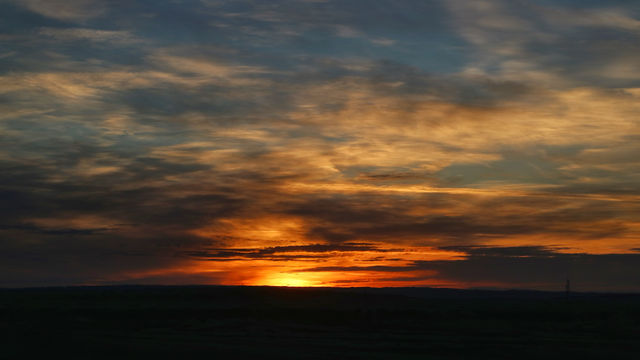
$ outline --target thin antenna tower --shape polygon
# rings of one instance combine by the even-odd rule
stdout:
[[[571,270],[571,264],[572,260],[570,257],[567,264],[566,274],[565,293],[566,298],[567,300],[570,298],[571,292],[570,275],[572,271]]]

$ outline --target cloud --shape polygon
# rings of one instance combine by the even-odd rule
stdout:
[[[537,246],[515,247],[483,247],[458,247],[454,249],[467,251],[467,258],[463,260],[425,261],[416,261],[406,266],[352,266],[344,267],[338,266],[316,267],[296,270],[302,272],[372,272],[392,274],[386,281],[415,281],[421,278],[414,276],[409,277],[394,275],[398,273],[413,273],[423,271],[434,271],[436,272],[422,277],[425,279],[443,279],[462,283],[469,287],[482,286],[489,286],[509,288],[526,287],[555,291],[562,291],[566,277],[571,278],[572,288],[576,291],[623,291],[638,286],[638,280],[634,275],[638,270],[638,254],[615,254],[599,255],[577,254],[560,254],[547,248]]]
[[[104,30],[85,28],[42,28],[39,33],[43,36],[55,39],[61,41],[73,41],[84,40],[101,43],[124,45],[129,45],[142,42],[143,41],[127,31]]]
[[[185,253],[186,256],[213,261],[219,261],[245,259],[267,259],[277,261],[283,261],[297,259],[315,259],[328,258],[331,256],[323,253],[356,252],[390,252],[394,249],[380,249],[372,244],[360,243],[343,243],[338,245],[318,244],[268,247],[260,249],[239,249],[235,248],[211,249],[194,251]],[[287,253],[298,253],[294,255],[287,255]]]
[[[65,21],[83,21],[105,14],[107,10],[106,2],[93,0],[21,0],[15,2],[30,10],[44,16]]]
[[[161,54],[152,56],[152,61],[159,63],[181,73],[189,73],[216,78],[223,78],[227,79],[232,77],[263,73],[266,71],[259,67],[252,66],[234,65],[221,64],[211,60]]]
[[[3,23],[8,52],[0,60],[0,235],[7,240],[2,251],[5,276],[2,284],[161,282],[194,279],[208,283],[241,284],[280,284],[292,277],[308,285],[333,284],[468,286],[490,285],[491,278],[506,286],[553,288],[556,275],[539,268],[560,269],[563,262],[576,260],[588,275],[594,272],[587,262],[634,270],[630,263],[640,238],[638,195],[638,85],[635,78],[637,32],[634,7],[565,6],[501,1],[391,1],[285,1],[133,2],[117,7],[110,2],[20,2],[33,13],[5,4],[1,6],[21,21]],[[609,270],[610,289],[638,289],[631,279]],[[605,289],[604,280],[597,277],[583,286]]]
[[[556,26],[578,26],[619,29],[631,31],[640,31],[640,21],[632,16],[635,13],[629,9],[610,7],[605,7],[593,9],[573,9],[545,7],[539,7],[531,6],[545,15],[545,20]]]
[[[545,6],[532,2],[478,1],[471,5],[461,1],[445,2],[454,18],[458,33],[477,49],[475,59],[467,68],[468,73],[488,73],[506,79],[518,79],[553,87],[570,86],[585,86],[596,84],[614,87],[625,86],[636,86],[638,79],[632,74],[639,55],[635,48],[627,46],[638,40],[638,21],[635,9],[600,6],[594,8],[564,7],[557,4]]]

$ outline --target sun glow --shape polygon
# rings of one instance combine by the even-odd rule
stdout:
[[[283,287],[308,287],[319,286],[313,281],[304,277],[298,274],[285,274],[278,273],[266,276],[266,277],[256,285],[278,286]]]

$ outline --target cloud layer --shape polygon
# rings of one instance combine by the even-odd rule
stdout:
[[[33,1],[0,1],[1,24],[0,81],[0,286],[126,283],[186,283],[357,286],[481,286],[562,289],[568,273],[580,290],[638,291],[638,248],[640,244],[640,63],[640,7],[629,2],[527,1],[305,1],[299,0],[259,1]]]

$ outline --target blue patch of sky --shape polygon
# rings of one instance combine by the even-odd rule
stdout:
[[[248,53],[254,53],[256,58],[263,56],[268,65],[277,67],[287,57],[312,56],[316,57],[382,59],[400,62],[433,72],[451,73],[460,69],[467,61],[465,43],[448,27],[445,12],[432,4],[433,10],[422,7],[423,13],[415,13],[410,6],[396,6],[394,11],[387,13],[384,8],[358,5],[348,3],[334,3],[335,18],[324,18],[315,22],[306,17],[287,19],[287,4],[274,7],[276,11],[280,10],[283,19],[278,21],[265,21],[251,17],[256,10],[255,5],[243,2],[226,4],[218,10],[192,2],[184,3],[154,2],[152,7],[141,2],[111,10],[119,12],[111,16],[122,29],[132,30],[134,34],[153,41],[158,45],[171,46],[197,45],[201,46],[224,47]],[[339,26],[346,26],[358,32],[354,37],[341,37],[336,33]],[[106,19],[97,19],[93,23],[101,28],[107,26]],[[389,46],[375,43],[376,40],[389,40],[395,43]],[[282,34],[283,26],[294,33]],[[326,6],[319,3],[315,6]]]
[[[83,61],[96,58],[108,63],[122,65],[143,65],[145,50],[165,46],[217,47],[231,49],[248,62],[259,63],[278,69],[305,62],[305,58],[321,58],[387,60],[410,65],[433,73],[449,73],[458,71],[468,60],[464,41],[447,27],[446,13],[434,2],[419,6],[420,14],[411,3],[403,2],[399,5],[375,6],[354,2],[317,3],[309,8],[320,12],[326,17],[317,23],[308,23],[309,18],[304,17],[276,22],[258,20],[247,17],[255,10],[256,4],[244,2],[227,2],[219,9],[208,7],[199,2],[137,1],[111,4],[108,16],[97,17],[80,24],[66,23],[41,16],[10,4],[0,4],[7,20],[0,23],[2,33],[34,34],[41,27],[67,28],[84,27],[102,30],[125,30],[152,43],[148,47],[142,44],[93,43],[88,40],[66,42],[42,40],[40,46],[12,44],[10,49],[20,51],[21,57],[34,59],[43,51],[53,51],[66,55],[68,60]],[[0,59],[0,71],[9,69],[19,71],[55,69],[53,62],[43,61],[31,64],[11,57]],[[337,26],[347,26],[358,33],[352,37],[342,37],[337,34]],[[300,31],[295,35],[278,33],[282,24],[295,32]],[[286,14],[286,6],[302,5],[284,1],[279,8]],[[326,18],[327,5],[335,14],[335,18]],[[393,41],[391,45],[386,46],[375,41]],[[239,12],[248,16],[228,16]],[[216,23],[224,26],[216,28]]]
[[[437,172],[435,175],[450,186],[458,186],[463,187],[486,182],[501,182],[531,184],[560,184],[567,180],[568,175],[561,172],[558,168],[561,164],[549,158],[541,157],[539,153],[528,154],[524,153],[516,153],[504,152],[502,159],[486,163],[455,163]],[[571,152],[574,150],[566,150]]]
[[[8,2],[0,2],[0,34],[9,35],[15,34],[24,35],[40,27],[50,27],[69,26],[68,23],[43,16]]]

